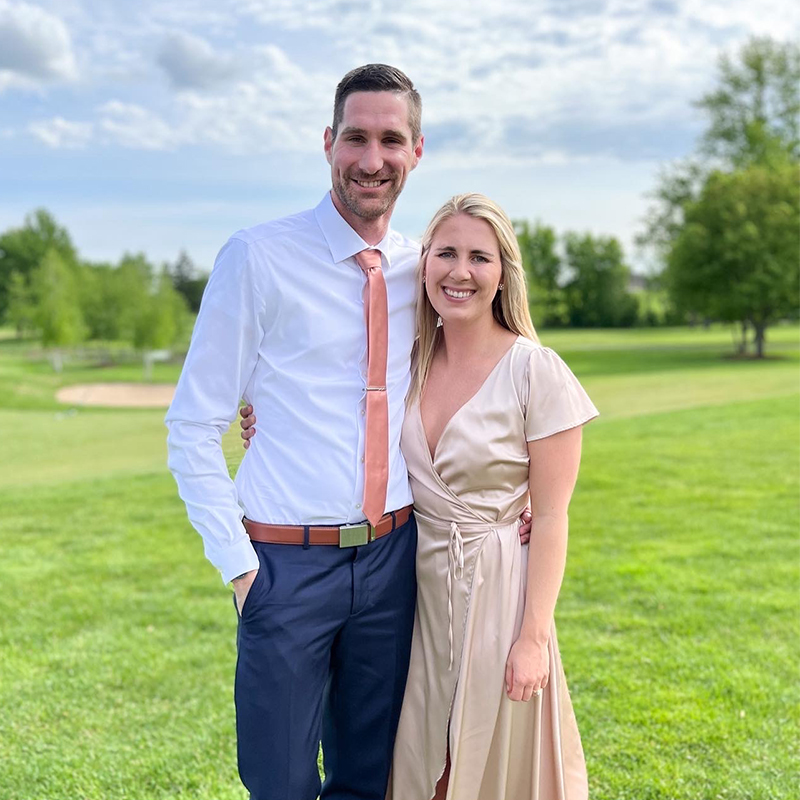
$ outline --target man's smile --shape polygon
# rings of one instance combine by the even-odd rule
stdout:
[[[352,179],[354,183],[355,183],[362,188],[369,189],[378,188],[384,184],[389,182],[389,179],[385,179],[371,180],[368,181],[356,179]]]

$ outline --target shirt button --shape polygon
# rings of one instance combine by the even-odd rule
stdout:
[[[355,504],[355,508],[361,508],[361,504],[360,503],[356,503],[358,504]]]
[[[362,455],[361,459],[361,463],[365,463],[365,459]]]
[[[365,416],[365,410],[362,410],[361,413],[362,416]]]

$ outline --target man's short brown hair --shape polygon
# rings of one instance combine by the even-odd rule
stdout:
[[[354,69],[347,73],[337,86],[335,97],[332,130],[332,138],[335,139],[344,114],[344,107],[347,96],[356,92],[370,92],[389,91],[407,96],[408,106],[408,119],[414,143],[418,142],[421,134],[421,99],[412,82],[400,69],[384,64],[369,64]]]

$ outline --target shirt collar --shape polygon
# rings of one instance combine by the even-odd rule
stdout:
[[[391,228],[387,228],[386,234],[378,244],[373,246],[368,245],[340,214],[333,203],[330,192],[328,191],[315,209],[315,217],[326,240],[334,262],[339,263],[353,256],[360,251],[371,248],[379,250],[383,256],[385,266],[390,267],[389,245],[391,234]]]

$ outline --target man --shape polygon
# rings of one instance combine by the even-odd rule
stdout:
[[[233,585],[239,624],[235,696],[240,774],[253,800],[314,800],[321,788],[315,759],[322,738],[326,777],[320,793],[323,800],[383,800],[408,667],[416,590],[414,566],[416,535],[405,464],[399,446],[414,334],[414,272],[420,248],[388,227],[396,199],[423,154],[420,98],[408,77],[393,67],[372,64],[350,71],[336,89],[333,125],[325,131],[324,150],[331,169],[332,189],[315,209],[233,234],[219,255],[207,287],[187,358],[167,420],[170,465],[192,522],[203,537],[207,557]],[[261,412],[260,429],[232,483],[219,444],[243,398]]]
[[[324,146],[334,188],[315,209],[233,234],[220,253],[209,281],[175,398],[167,414],[169,462],[192,523],[203,538],[207,557],[233,585],[240,619],[235,693],[240,776],[254,800],[314,800],[321,788],[315,759],[322,738],[326,777],[320,796],[326,800],[383,799],[407,671],[415,602],[415,528],[406,471],[399,444],[414,332],[414,273],[419,247],[390,229],[389,222],[398,195],[423,154],[420,97],[404,73],[385,65],[366,65],[347,74],[336,89],[333,125],[325,131]],[[263,411],[259,433],[232,482],[219,443],[243,399]]]

